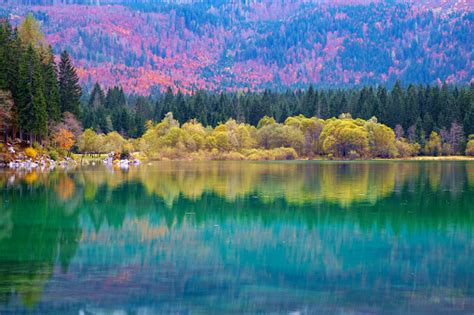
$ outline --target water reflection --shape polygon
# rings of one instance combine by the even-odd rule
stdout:
[[[40,312],[94,308],[111,311],[116,308],[129,311],[145,310],[165,312],[207,312],[211,310],[222,312],[317,311],[323,312],[464,313],[474,307],[472,240],[474,217],[474,163],[402,163],[396,162],[370,163],[174,163],[170,162],[123,171],[98,168],[87,168],[72,172],[32,173],[0,172],[0,312],[20,312],[26,309]]]
[[[33,187],[40,185],[53,187],[62,201],[74,198],[76,186],[81,187],[80,192],[86,201],[94,200],[100,189],[111,191],[127,183],[139,184],[145,189],[147,194],[159,197],[170,207],[181,197],[193,200],[199,199],[206,193],[212,193],[231,202],[237,199],[256,194],[262,202],[272,202],[277,199],[282,198],[289,203],[295,204],[335,202],[343,207],[350,207],[353,203],[367,202],[373,204],[394,192],[406,186],[411,190],[417,189],[420,184],[428,184],[433,191],[448,191],[454,196],[462,191],[466,185],[474,186],[474,164],[454,162],[450,163],[429,162],[423,163],[416,162],[344,163],[245,163],[227,162],[205,163],[175,162],[163,162],[156,165],[143,166],[125,171],[118,169],[105,170],[100,167],[82,169],[76,172],[46,174],[38,172],[22,173],[6,172],[0,173],[0,187],[10,187],[23,183]]]

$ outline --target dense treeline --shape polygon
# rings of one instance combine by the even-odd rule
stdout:
[[[5,137],[19,138],[42,142],[58,133],[64,132],[66,126],[76,126],[75,120],[80,114],[80,98],[82,93],[78,77],[66,50],[61,55],[59,65],[56,65],[55,58],[51,48],[46,45],[38,23],[32,15],[28,15],[17,29],[13,29],[7,20],[0,21],[0,130]]]
[[[93,128],[98,131],[107,132],[115,130],[126,136],[138,137],[144,133],[144,123],[149,120],[161,121],[168,112],[172,112],[175,119],[183,123],[195,118],[205,126],[215,126],[231,118],[256,126],[264,116],[274,117],[277,122],[284,122],[288,117],[300,115],[325,119],[337,116],[342,113],[349,113],[356,118],[369,119],[374,116],[381,122],[394,129],[414,142],[424,143],[433,131],[439,133],[444,129],[449,129],[453,123],[462,127],[465,135],[474,134],[474,84],[459,87],[446,85],[438,86],[411,85],[404,87],[398,81],[390,90],[385,87],[366,87],[359,89],[315,89],[311,86],[306,90],[289,91],[282,93],[267,91],[260,93],[209,93],[200,90],[190,95],[185,95],[179,91],[175,93],[170,89],[154,97],[127,97],[121,88],[116,87],[104,92],[97,83],[94,87],[87,103],[83,108],[83,123],[85,128]]]
[[[104,134],[99,134],[89,127],[78,138],[77,147],[80,152],[87,154],[97,154],[113,152],[120,153],[121,158],[127,157],[132,152],[138,152],[146,158],[165,160],[288,160],[300,158],[308,158],[323,157],[331,159],[357,159],[411,157],[421,154],[433,156],[466,154],[474,156],[474,136],[470,136],[467,146],[461,124],[454,123],[447,129],[442,129],[439,134],[433,130],[428,138],[421,143],[404,135],[400,126],[394,130],[378,121],[375,116],[367,120],[358,118],[354,120],[350,114],[343,114],[336,118],[323,119],[301,115],[289,117],[283,123],[279,123],[272,117],[264,116],[255,126],[230,119],[224,123],[219,123],[214,129],[211,125],[206,127],[193,118],[182,125],[174,117],[170,111],[159,124],[147,120],[145,134],[141,137],[127,140],[115,131]]]

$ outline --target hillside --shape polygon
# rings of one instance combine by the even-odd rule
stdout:
[[[53,5],[15,5],[3,4],[0,8],[2,15],[8,15],[15,24],[31,9],[43,25],[43,29],[56,52],[63,46],[70,52],[78,67],[82,83],[88,88],[98,80],[103,86],[123,85],[127,92],[149,93],[154,87],[180,89],[186,92],[198,89],[223,90],[303,87],[311,83],[321,86],[341,86],[384,83],[391,84],[398,79],[408,83],[464,83],[473,81],[473,8],[468,1],[427,1],[422,5],[361,1],[338,1],[329,5],[322,1],[276,1],[271,3],[260,1],[243,1],[237,5],[215,0],[204,3],[197,1],[192,5],[182,4],[190,1],[170,1],[174,4],[165,4],[160,1],[130,1],[126,0],[74,1],[78,3],[101,3],[101,6],[83,5],[61,5],[61,1],[29,0],[24,3]]]

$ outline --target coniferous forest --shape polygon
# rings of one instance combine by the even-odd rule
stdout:
[[[104,90],[97,82],[89,92],[82,92],[73,62],[65,50],[57,58],[46,44],[38,22],[29,14],[18,28],[13,28],[7,21],[3,21],[0,30],[0,74],[1,102],[0,113],[4,138],[18,138],[51,146],[60,151],[69,150],[92,153],[123,150],[122,146],[128,138],[139,139],[127,146],[127,151],[158,151],[165,147],[184,147],[190,152],[202,150],[237,151],[244,149],[275,149],[284,147],[296,149],[292,157],[328,155],[343,158],[350,157],[386,157],[411,156],[420,154],[435,155],[463,154],[470,134],[474,134],[474,85],[405,85],[398,80],[391,88],[385,86],[339,89],[319,89],[312,86],[302,89],[279,92],[268,90],[253,92],[212,92],[201,90],[186,94],[169,88],[163,92],[159,91],[149,96],[127,95],[120,86]],[[344,120],[351,120],[350,126],[340,125],[330,132],[337,134],[338,128],[361,128],[362,134],[345,134],[333,146],[336,150],[324,149],[320,138],[329,122]],[[391,131],[385,135],[393,145],[381,154],[368,154],[376,145],[370,138],[373,133],[368,121]],[[85,144],[83,129],[96,135],[112,135],[110,139],[120,138],[118,146],[100,148]],[[247,137],[253,140],[244,145],[239,142],[239,137],[228,130],[240,127],[246,130]],[[353,145],[342,145],[352,137],[367,139]],[[226,136],[216,135],[216,130],[226,132]],[[172,127],[177,127],[180,131],[173,135]],[[200,134],[203,139],[195,139],[194,133]],[[167,140],[155,140],[161,137],[171,137]],[[285,140],[277,135],[287,135]],[[397,147],[394,141],[402,141]],[[194,139],[191,144],[186,137]],[[334,142],[334,135],[328,134]],[[185,125],[189,129],[183,133]]]
[[[75,119],[80,116],[80,98],[82,93],[78,77],[66,50],[61,54],[58,66],[51,48],[46,45],[39,25],[32,15],[28,15],[20,26],[14,30],[7,21],[2,22],[0,28],[0,72],[1,126],[6,137],[43,141],[60,125],[63,118],[70,119]]]

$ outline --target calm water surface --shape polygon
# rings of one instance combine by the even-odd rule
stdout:
[[[474,314],[474,162],[391,162],[345,163],[316,162],[272,163],[231,162],[175,163],[169,162],[140,167],[124,171],[97,167],[47,173],[17,173],[0,170],[0,313],[102,314],[211,313],[390,314]]]

